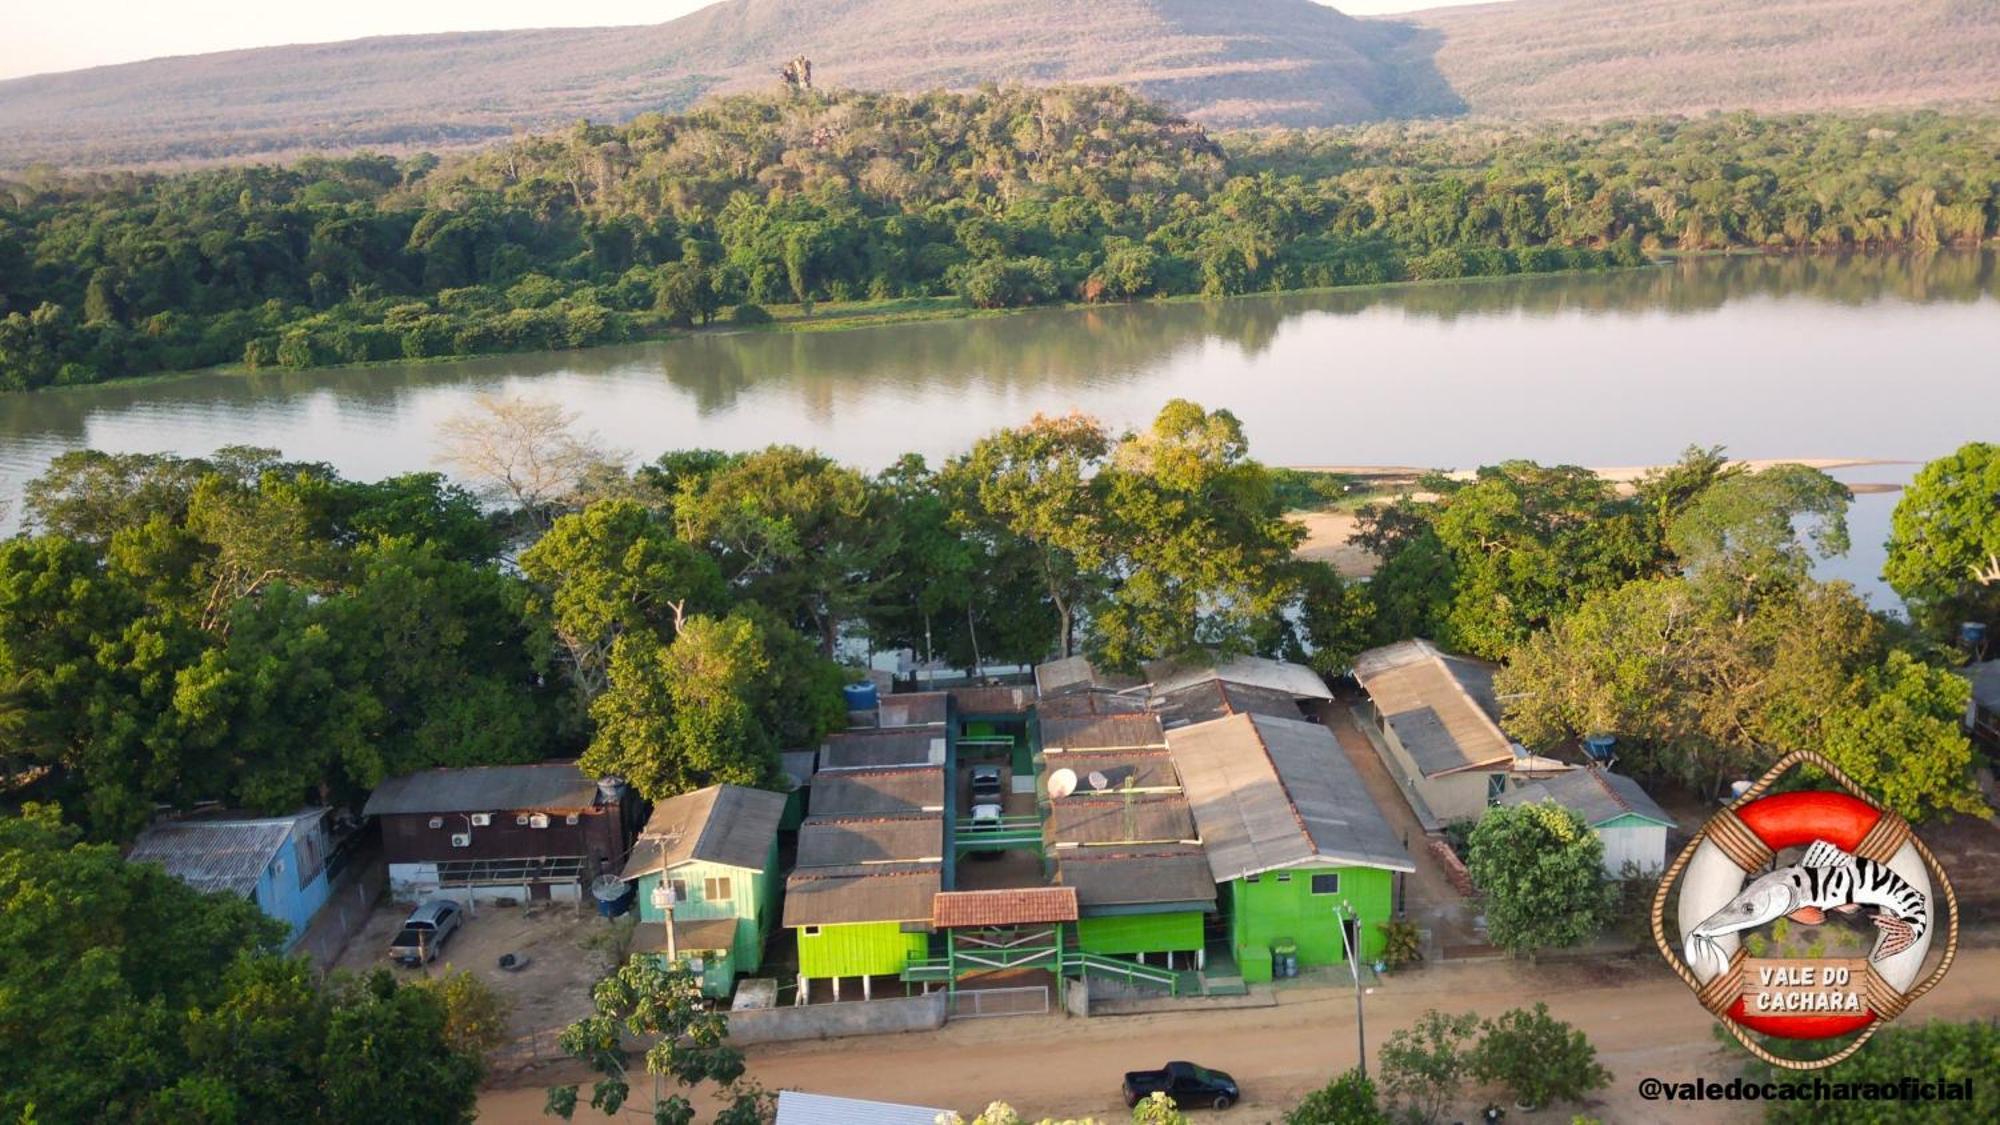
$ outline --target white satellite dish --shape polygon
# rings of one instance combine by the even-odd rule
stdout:
[[[1074,771],[1068,768],[1061,768],[1052,772],[1048,781],[1048,793],[1053,800],[1069,796],[1075,792],[1078,780]]]
[[[1102,791],[1109,787],[1110,780],[1102,771],[1093,771],[1087,776],[1087,781],[1093,790]]]

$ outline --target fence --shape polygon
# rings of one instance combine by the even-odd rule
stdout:
[[[1015,986],[996,988],[966,989],[949,994],[949,1017],[954,1018],[979,1018],[983,1017],[1046,1014],[1049,1010],[1050,999],[1048,986]]]
[[[386,870],[379,853],[372,853],[343,864],[339,877],[330,888],[328,900],[322,905],[300,937],[292,952],[308,956],[319,970],[324,971],[332,967],[354,936],[365,927],[386,884]]]

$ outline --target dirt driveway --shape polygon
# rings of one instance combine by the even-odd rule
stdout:
[[[1109,1124],[1128,1120],[1116,1091],[1121,1072],[1187,1056],[1235,1074],[1247,1100],[1219,1121],[1239,1125],[1270,1121],[1300,1096],[1356,1060],[1352,993],[1331,990],[1282,992],[1275,1008],[1086,1019],[1018,1017],[955,1022],[937,1033],[767,1046],[749,1050],[750,1074],[770,1089],[788,1088],[973,1111],[1001,1098],[1033,1118],[1090,1114]],[[1737,1065],[1712,1039],[1713,1019],[1655,957],[1620,962],[1556,962],[1533,966],[1508,961],[1450,964],[1391,979],[1364,1001],[1371,1057],[1388,1033],[1409,1025],[1428,1007],[1492,1015],[1539,1000],[1589,1034],[1615,1081],[1592,1105],[1508,1112],[1508,1125],[1564,1125],[1579,1111],[1612,1123],[1756,1121],[1757,1109],[1705,1102],[1691,1114],[1639,1099],[1635,1087],[1643,1076],[1672,1080],[1733,1077]],[[1915,1003],[1905,1021],[1987,1017],[2000,1007],[2000,948],[1963,949],[1949,984]],[[543,1084],[559,1077],[544,1072],[530,1088],[488,1091],[481,1099],[481,1122],[521,1125],[542,1121]],[[1474,1092],[1447,1120],[1470,1120],[1498,1091]],[[578,1120],[604,1120],[579,1111]]]
[[[508,1029],[515,1037],[562,1027],[589,1011],[591,989],[609,962],[610,952],[591,940],[606,933],[611,925],[592,911],[578,912],[573,904],[543,904],[530,907],[481,905],[447,945],[439,961],[421,970],[395,966],[394,971],[406,978],[422,973],[439,973],[447,967],[469,970],[488,982],[512,1003]],[[412,906],[385,901],[350,942],[333,968],[358,972],[390,964],[385,952]],[[507,953],[528,957],[526,968],[511,972],[498,969],[498,958]]]

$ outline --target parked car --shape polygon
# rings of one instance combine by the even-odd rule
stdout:
[[[1005,785],[1001,768],[996,766],[976,766],[971,771],[970,783],[972,798],[974,805],[989,803],[997,805],[1004,802]]]
[[[463,911],[457,903],[447,899],[433,899],[420,904],[412,913],[390,945],[390,957],[397,962],[420,965],[435,960],[451,936],[456,933],[463,923]]]
[[[1241,1098],[1236,1081],[1227,1074],[1183,1061],[1175,1061],[1158,1070],[1128,1072],[1124,1077],[1123,1088],[1125,1103],[1130,1108],[1156,1092],[1167,1094],[1181,1108],[1209,1107],[1220,1110],[1228,1108]]]
[[[976,841],[979,834],[998,832],[1002,825],[1002,806],[994,803],[982,803],[973,805],[967,837]],[[973,850],[971,855],[977,858],[993,858],[1001,855],[1002,849],[992,848]]]

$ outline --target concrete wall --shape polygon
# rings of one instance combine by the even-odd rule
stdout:
[[[1064,1007],[1068,1014],[1073,1016],[1086,1017],[1090,1016],[1090,983],[1087,976],[1068,981],[1064,989]]]
[[[728,1015],[729,1040],[737,1045],[935,1030],[945,1024],[948,993],[940,990],[928,994],[902,998],[733,1011]]]

